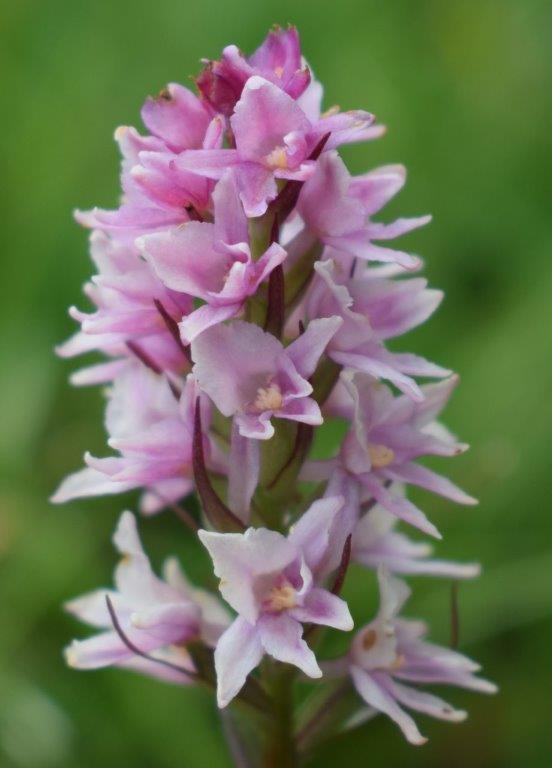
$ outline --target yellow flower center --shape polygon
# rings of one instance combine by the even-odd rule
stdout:
[[[289,583],[285,583],[280,586],[274,587],[269,591],[266,599],[264,603],[265,610],[279,612],[284,610],[294,608],[296,605],[296,591]]]
[[[283,406],[283,399],[281,391],[278,385],[273,383],[268,386],[259,388],[255,399],[253,403],[254,408],[259,412],[263,412],[269,410],[273,411],[278,410]]]
[[[394,451],[390,448],[381,444],[369,444],[368,449],[368,454],[373,468],[378,469],[386,467],[394,461],[395,455]]]
[[[285,148],[282,146],[278,146],[271,151],[265,158],[265,161],[269,168],[274,169],[281,169],[285,170],[288,166],[288,162]]]

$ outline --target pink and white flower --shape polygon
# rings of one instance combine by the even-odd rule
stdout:
[[[494,684],[475,675],[481,667],[458,652],[424,641],[427,630],[423,622],[402,619],[397,616],[411,593],[404,582],[389,575],[381,568],[378,575],[380,590],[380,608],[376,618],[357,633],[347,657],[327,665],[327,672],[334,674],[348,671],[359,694],[369,707],[386,715],[396,723],[410,743],[420,745],[428,741],[421,734],[415,722],[403,707],[443,720],[459,722],[466,718],[466,712],[457,710],[437,696],[418,689],[413,685],[445,684],[485,693],[494,693],[497,689]]]
[[[51,499],[59,504],[77,498],[120,493],[136,488],[146,489],[141,502],[142,511],[152,513],[190,493],[193,489],[192,452],[194,407],[198,391],[193,376],[186,379],[182,394],[178,401],[166,379],[153,373],[139,363],[134,363],[118,376],[110,389],[106,417],[106,428],[109,435],[108,445],[120,453],[118,457],[98,458],[85,454],[87,467],[67,477]]]
[[[230,117],[241,96],[245,84],[250,77],[257,75],[273,83],[294,99],[300,98],[309,85],[312,76],[302,57],[298,30],[291,26],[286,29],[274,28],[255,52],[247,57],[234,45],[225,46],[220,61],[205,61],[205,67],[196,80],[200,93],[216,112]]]
[[[468,448],[436,421],[458,380],[451,372],[416,355],[389,349],[387,343],[427,321],[440,304],[443,293],[429,288],[425,279],[406,275],[422,267],[419,257],[387,246],[388,242],[429,222],[428,215],[383,223],[374,219],[405,183],[405,168],[393,164],[353,178],[336,151],[343,144],[374,139],[384,131],[366,111],[321,110],[323,91],[302,56],[296,29],[274,29],[251,57],[228,45],[219,60],[207,62],[197,81],[199,96],[173,83],[141,109],[146,136],[124,126],[115,133],[122,155],[120,208],[76,213],[78,221],[92,229],[91,250],[98,274],[84,287],[93,311],[70,310],[82,328],[57,351],[65,357],[99,350],[107,359],[73,375],[74,384],[108,383],[106,421],[112,457],[85,456],[86,467],[65,479],[52,499],[58,501],[142,489],[141,511],[152,514],[166,506],[185,517],[175,503],[195,488],[208,530],[198,530],[194,518],[185,519],[211,556],[222,596],[237,615],[232,619],[215,596],[190,586],[173,558],[166,564],[163,578],[156,577],[140,542],[132,513],[123,512],[113,541],[123,558],[115,572],[115,589],[94,591],[68,603],[68,610],[100,631],[94,637],[73,643],[65,654],[75,668],[127,667],[179,683],[216,681],[218,705],[225,708],[238,694],[244,704],[283,719],[278,728],[267,727],[266,740],[290,728],[292,712],[282,712],[262,675],[248,678],[266,654],[316,680],[326,673],[346,678],[314,711],[296,739],[291,731],[281,741],[295,753],[317,745],[321,713],[336,730],[343,725],[340,707],[329,707],[337,695],[351,695],[350,677],[369,710],[390,716],[414,745],[425,741],[406,708],[455,722],[466,715],[415,686],[439,682],[491,693],[496,687],[475,675],[479,667],[460,654],[425,642],[426,626],[398,617],[410,590],[390,573],[466,579],[476,576],[480,566],[431,559],[431,547],[396,530],[399,519],[438,539],[441,534],[405,493],[412,484],[464,505],[477,503],[451,481],[418,463],[425,456],[455,456]],[[353,629],[352,614],[340,594],[351,561],[378,573],[381,596],[378,616],[358,633],[345,657],[319,664],[309,643],[314,625],[345,631]],[[333,457],[315,460],[326,436],[312,429],[335,417],[349,426]],[[228,731],[241,754],[241,729],[228,720]],[[270,677],[294,678],[270,660]],[[419,385],[418,378],[442,379],[438,384]]]
[[[326,245],[353,256],[365,260],[395,263],[407,269],[417,269],[420,265],[420,260],[404,252],[375,245],[373,241],[386,241],[407,233],[426,224],[431,220],[430,216],[400,219],[390,224],[372,222],[370,217],[375,214],[398,192],[405,182],[405,169],[401,166],[387,166],[358,177],[351,177],[345,165],[337,153],[330,151],[321,156],[314,171],[303,186],[298,201],[297,210],[313,239],[319,238]]]
[[[84,288],[85,295],[97,307],[93,313],[85,313],[72,307],[69,314],[81,324],[81,330],[57,348],[57,353],[63,357],[71,357],[93,351],[101,351],[111,359],[107,362],[89,366],[72,375],[71,382],[77,386],[109,382],[127,368],[128,358],[133,356],[128,344],[134,344],[161,370],[179,374],[189,365],[182,350],[171,334],[159,308],[176,324],[192,310],[192,298],[187,294],[170,290],[156,276],[150,265],[145,262],[132,244],[119,242],[96,230],[90,237],[91,256],[98,272]]]
[[[422,400],[423,394],[413,377],[447,377],[452,372],[414,354],[389,352],[384,342],[413,329],[431,316],[442,300],[442,292],[427,288],[427,281],[420,278],[395,281],[373,276],[369,270],[356,270],[351,277],[336,261],[318,261],[314,266],[316,277],[301,310],[306,319],[339,316],[344,322],[328,344],[328,356],[344,368],[367,374],[375,378],[387,380],[415,400]]]
[[[304,334],[286,348],[273,336],[255,325],[239,321],[210,328],[195,339],[192,344],[193,373],[201,390],[207,394],[225,417],[234,416],[242,436],[249,438],[267,440],[274,436],[273,417],[315,425],[323,423],[319,405],[311,396],[313,389],[309,381],[327,344],[342,322],[339,318],[326,318],[311,322]]]
[[[152,135],[142,136],[132,127],[120,126],[114,134],[122,155],[121,184],[123,190],[122,205],[114,211],[97,208],[87,211],[77,211],[76,216],[78,222],[87,227],[96,228],[109,233],[118,240],[130,241],[144,233],[165,229],[187,222],[209,207],[213,184],[206,179],[174,168],[173,161],[184,149],[199,148],[210,150],[221,146],[224,132],[224,119],[215,115],[203,101],[183,86],[172,83],[158,96],[147,100],[142,110],[142,120]]]
[[[337,472],[333,488],[356,481],[360,499],[373,499],[390,513],[436,538],[442,537],[426,515],[391,484],[398,483],[413,484],[461,504],[473,505],[478,502],[446,478],[416,463],[416,459],[429,455],[449,457],[463,453],[469,446],[457,442],[453,435],[435,420],[444,407],[458,381],[456,376],[439,383],[422,387],[424,399],[419,403],[406,396],[394,397],[388,388],[365,376],[347,374],[341,379],[350,396],[342,401],[343,389],[334,407],[343,414],[347,412],[353,425],[341,445],[339,456],[334,459],[312,463],[305,468],[304,477],[309,479],[328,478]]]
[[[263,77],[255,75],[248,79],[230,118],[230,122],[235,148],[207,150],[189,150],[182,152],[174,162],[175,169],[195,173],[210,179],[220,179],[228,168],[233,168],[242,204],[248,217],[263,216],[269,203],[278,193],[277,180],[304,182],[315,170],[315,162],[309,157],[324,136],[331,132],[328,148],[372,137],[367,134],[374,117],[365,112],[342,113],[311,123],[300,104],[279,87]]]
[[[158,277],[168,289],[202,299],[206,303],[184,318],[180,325],[183,343],[188,344],[204,330],[239,313],[247,298],[255,294],[263,281],[267,279],[273,269],[284,261],[287,252],[275,242],[257,259],[253,259],[249,239],[247,220],[237,193],[234,178],[228,172],[218,183],[213,193],[215,223],[191,222],[166,232],[151,234],[140,239],[138,244],[144,255],[151,263]]]
[[[95,669],[115,665],[181,684],[189,682],[186,672],[194,673],[194,666],[185,646],[190,641],[202,641],[213,648],[229,623],[229,617],[224,607],[214,595],[191,586],[186,579],[176,559],[166,560],[163,580],[156,576],[144,551],[138,535],[135,517],[129,512],[123,512],[113,538],[115,546],[122,557],[115,571],[115,589],[98,589],[68,602],[65,607],[67,611],[86,623],[102,631],[89,639],[73,641],[65,652],[68,665],[80,669]],[[110,600],[119,625],[127,639],[142,652],[151,656],[151,660],[135,655],[114,627],[107,605],[106,596]],[[182,668],[182,672],[157,663],[155,659]]]
[[[353,629],[353,622],[347,605],[343,600],[317,584],[317,575],[322,569],[333,548],[330,533],[334,518],[342,503],[340,498],[328,498],[315,502],[291,530],[287,538],[280,533],[262,528],[250,528],[243,534],[235,534],[200,531],[199,536],[212,558],[221,594],[239,615],[220,639],[215,650],[215,663],[217,674],[217,697],[220,708],[226,706],[242,688],[248,675],[259,663],[265,653],[280,661],[295,665],[309,677],[316,678],[322,674],[313,652],[302,637],[304,623],[318,624],[346,631]]]

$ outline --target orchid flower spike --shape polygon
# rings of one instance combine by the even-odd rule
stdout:
[[[426,642],[426,625],[399,616],[410,590],[398,575],[468,580],[480,574],[479,564],[434,558],[428,539],[443,535],[409,494],[411,485],[468,507],[477,501],[448,478],[423,465],[425,457],[453,458],[468,450],[439,420],[459,380],[452,371],[400,346],[402,337],[434,316],[444,296],[421,276],[422,260],[406,245],[392,242],[430,223],[427,215],[385,220],[385,207],[405,185],[406,171],[402,165],[384,165],[354,177],[339,152],[343,145],[377,139],[384,131],[370,111],[323,106],[324,92],[302,52],[298,29],[275,27],[250,56],[232,44],[202,66],[193,91],[172,82],[141,109],[143,129],[123,125],[114,134],[121,153],[121,204],[114,210],[96,208],[75,213],[78,222],[91,230],[89,242],[95,274],[83,289],[90,308],[69,310],[79,329],[56,350],[61,357],[93,355],[71,378],[73,385],[105,385],[107,450],[99,455],[85,454],[85,467],[63,479],[51,500],[56,503],[138,491],[141,513],[175,512],[219,581],[220,597],[189,583],[173,557],[157,577],[140,542],[134,515],[123,512],[113,540],[121,557],[112,588],[93,591],[67,603],[67,610],[98,631],[89,638],[72,642],[65,654],[74,668],[125,667],[177,684],[201,683],[214,689],[220,709],[239,699],[241,718],[223,717],[233,755],[270,755],[270,765],[302,765],[328,736],[345,730],[348,706],[358,700],[358,719],[380,711],[394,721],[412,745],[425,741],[408,710],[460,722],[466,714],[418,687],[435,682],[491,693],[496,687],[477,676],[478,666],[459,653]],[[325,658],[334,634],[353,630],[354,587],[363,590],[378,578],[381,607],[373,620],[355,635],[347,652],[333,661]],[[296,727],[296,681],[316,691],[304,723]]]

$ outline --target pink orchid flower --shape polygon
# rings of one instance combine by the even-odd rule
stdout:
[[[313,389],[309,381],[327,344],[342,322],[340,318],[326,318],[312,321],[303,335],[286,348],[273,336],[255,325],[239,321],[213,327],[198,336],[192,344],[193,373],[201,390],[206,393],[225,417],[234,416],[243,437],[267,440],[273,436],[275,430],[271,422],[272,417],[318,425],[323,421],[319,405],[311,396]]]
[[[90,211],[77,211],[76,220],[84,226],[103,230],[120,240],[131,241],[141,234],[181,224],[193,218],[193,211],[203,211],[209,207],[213,183],[192,173],[176,171],[171,162],[182,150],[202,148],[209,151],[221,147],[224,133],[224,120],[219,116],[214,116],[208,105],[183,86],[172,83],[158,96],[147,100],[142,110],[142,120],[152,135],[142,136],[132,127],[120,126],[114,134],[122,155],[121,183],[123,191],[122,205],[115,211],[96,208]]]
[[[400,190],[405,181],[405,169],[401,166],[387,166],[358,177],[351,177],[343,161],[336,152],[327,151],[323,153],[315,169],[301,189],[297,205],[297,210],[313,239],[317,238],[327,245],[337,250],[365,260],[396,263],[407,269],[416,269],[420,264],[420,259],[404,252],[375,245],[372,241],[390,240],[425,225],[431,220],[430,216],[400,219],[390,224],[373,223],[370,217],[376,213]]]
[[[481,569],[478,563],[458,563],[430,558],[433,548],[426,542],[414,541],[404,534],[395,530],[398,521],[397,517],[388,512],[382,505],[376,504],[360,518],[352,533],[352,547],[351,556],[352,560],[364,566],[375,570],[383,565],[392,573],[404,575],[418,575],[431,576],[449,579],[471,579],[480,575]]]
[[[84,622],[102,631],[89,639],[73,641],[65,651],[68,664],[77,669],[95,669],[115,665],[160,678],[167,681],[184,684],[190,681],[185,672],[194,673],[194,665],[184,645],[188,642],[200,640],[213,648],[229,623],[228,613],[216,597],[207,591],[191,587],[184,576],[176,559],[170,558],[165,563],[163,580],[156,576],[144,551],[138,535],[135,517],[128,511],[122,514],[113,538],[115,546],[122,557],[115,571],[115,589],[98,589],[68,602],[65,606],[66,610]],[[105,596],[109,598],[119,625],[127,639],[138,649],[152,657],[148,659],[135,655],[114,627]],[[169,662],[173,668],[154,660]]]
[[[481,667],[456,651],[428,643],[423,639],[427,631],[423,622],[400,619],[398,615],[411,592],[402,580],[389,576],[385,569],[379,569],[378,574],[380,593],[380,607],[377,617],[357,633],[347,658],[328,663],[326,670],[330,674],[349,673],[359,694],[369,707],[386,715],[396,723],[411,744],[420,745],[426,742],[412,718],[401,706],[443,720],[459,722],[466,718],[466,712],[455,709],[437,696],[418,689],[409,684],[445,684],[485,693],[494,693],[497,689],[493,683],[474,676]]]
[[[138,241],[138,245],[160,279],[167,288],[202,299],[206,303],[184,318],[180,325],[182,341],[187,344],[206,329],[239,313],[246,299],[254,294],[273,269],[284,261],[287,252],[275,242],[257,259],[253,259],[250,246],[247,222],[232,175],[228,172],[218,183],[213,193],[215,223],[191,222],[166,232],[147,235]]]
[[[427,281],[419,278],[400,281],[393,281],[373,277],[370,270],[360,270],[350,277],[338,263],[328,260],[314,264],[316,278],[302,308],[305,319],[338,316],[343,317],[343,324],[328,345],[328,355],[337,363],[349,369],[387,380],[415,400],[423,399],[422,392],[412,376],[445,378],[452,372],[411,353],[395,353],[385,349],[384,342],[402,334],[424,322],[438,307],[442,299],[443,292],[427,288]]]
[[[354,480],[359,486],[360,498],[374,499],[390,513],[436,538],[442,538],[438,531],[421,510],[394,488],[387,487],[394,483],[413,484],[461,504],[473,505],[478,502],[446,478],[416,463],[416,459],[426,455],[453,456],[463,453],[469,447],[459,442],[435,419],[444,408],[458,380],[455,376],[437,384],[427,385],[422,388],[424,399],[417,403],[405,396],[394,397],[390,390],[369,377],[346,373],[340,379],[351,397],[342,404],[328,403],[335,412],[348,413],[353,425],[343,441],[338,458],[319,462],[311,462],[303,472],[305,479],[327,478],[337,471],[330,493]],[[349,524],[354,521],[351,513]]]
[[[108,445],[119,452],[119,457],[99,458],[85,454],[87,467],[67,477],[51,499],[56,503],[62,503],[73,499],[124,492],[136,488],[148,489],[141,500],[142,512],[153,513],[193,491],[192,452],[194,405],[199,392],[192,376],[187,377],[181,397],[178,402],[166,379],[153,373],[139,363],[134,363],[118,376],[110,390],[106,418],[106,428],[109,435]]]
[[[335,147],[342,143],[364,140],[365,134],[373,120],[373,116],[363,111],[336,114],[312,123],[296,101],[276,85],[255,74],[247,80],[230,120],[236,148],[207,150],[186,150],[173,161],[176,169],[195,173],[213,179],[220,179],[228,168],[232,168],[236,177],[239,192],[247,217],[257,217],[265,213],[268,203],[276,197],[278,191],[277,180],[305,181],[314,172],[316,163],[308,158],[324,136],[331,133],[327,147]]]
[[[340,598],[316,584],[316,576],[334,545],[329,535],[334,517],[343,502],[340,498],[327,498],[315,502],[292,529],[287,538],[275,531],[250,528],[243,534],[228,534],[200,531],[199,536],[212,558],[216,575],[220,578],[220,592],[239,615],[220,639],[215,650],[215,663],[217,674],[217,697],[220,708],[226,706],[242,688],[248,675],[259,663],[265,652],[280,661],[295,665],[310,677],[317,678],[322,674],[313,652],[302,637],[304,623],[319,624],[346,631],[353,629],[353,623],[347,604]]]
[[[258,75],[276,85],[294,99],[300,97],[308,86],[311,79],[309,69],[302,58],[299,35],[295,26],[286,29],[276,28],[270,31],[265,40],[253,54],[247,57],[234,45],[224,47],[220,61],[205,61],[206,65],[196,81],[199,91],[216,112],[230,116],[240,98],[245,84],[251,76]]]
[[[127,343],[133,343],[162,370],[181,373],[187,362],[182,350],[172,336],[158,309],[159,305],[175,324],[192,310],[192,297],[167,289],[131,244],[118,242],[96,229],[90,237],[91,256],[98,272],[84,288],[85,295],[96,307],[95,312],[88,314],[71,307],[70,315],[81,323],[81,330],[56,349],[60,357],[71,357],[93,351],[101,351],[112,359],[108,362],[90,366],[75,373],[70,379],[74,385],[85,385],[109,382],[125,369],[130,353]]]
[[[334,558],[326,559],[325,574],[329,573],[339,566],[339,552],[342,552],[348,538],[351,537],[351,560],[373,570],[383,565],[391,572],[404,575],[420,575],[454,579],[471,579],[480,575],[481,569],[478,563],[460,563],[430,558],[433,548],[426,542],[414,541],[404,534],[395,530],[400,518],[375,502],[374,497],[354,478],[338,466],[331,474],[324,496],[329,497],[340,496],[344,503],[335,517],[331,535],[334,545]],[[316,462],[311,462],[303,471],[303,479],[320,479],[324,472]],[[389,489],[391,497],[405,498],[405,487],[399,483],[393,483]]]

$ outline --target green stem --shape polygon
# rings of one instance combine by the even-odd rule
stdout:
[[[339,377],[342,367],[328,358],[324,358],[312,377],[311,381],[313,388],[313,396],[321,406],[322,406],[332,391]]]
[[[332,736],[346,717],[350,715],[354,708],[358,708],[358,703],[355,696],[349,696],[352,690],[350,682],[346,680],[334,686],[325,694],[315,707],[296,735],[297,748],[302,756],[310,752],[316,744]]]
[[[275,665],[271,671],[271,688],[273,703],[273,718],[268,728],[265,750],[262,764],[263,768],[295,768],[299,765],[294,735],[294,721],[293,714],[294,710],[293,691],[294,670],[287,666]]]

